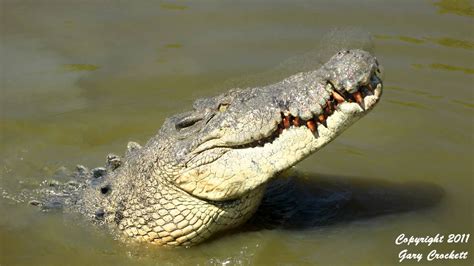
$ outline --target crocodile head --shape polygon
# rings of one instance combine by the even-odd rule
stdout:
[[[294,75],[278,83],[263,87],[231,91],[218,97],[196,100],[193,111],[171,117],[165,123],[154,142],[160,147],[148,145],[155,150],[158,173],[163,177],[191,195],[206,200],[220,201],[236,199],[260,186],[278,173],[292,166],[331,141],[350,125],[371,110],[379,100],[382,92],[382,83],[377,74],[379,66],[375,57],[362,50],[340,51],[318,70]]]

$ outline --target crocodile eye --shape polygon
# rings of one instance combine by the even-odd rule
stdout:
[[[203,117],[189,116],[182,119],[175,124],[176,129],[181,129],[186,128],[192,126],[203,119],[201,118]]]
[[[225,112],[229,106],[231,104],[227,103],[223,103],[219,104],[218,108],[219,112]]]

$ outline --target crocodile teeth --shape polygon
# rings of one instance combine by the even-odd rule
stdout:
[[[300,126],[300,118],[299,117],[295,117],[292,122],[293,125],[296,126]]]
[[[255,141],[260,146],[264,145],[267,141],[272,141],[282,134],[285,129],[289,129],[291,126],[296,127],[305,126],[318,137],[318,129],[319,124],[327,128],[328,127],[327,122],[328,117],[332,115],[338,108],[339,104],[346,102],[359,104],[362,109],[365,110],[364,97],[376,94],[378,93],[371,82],[366,85],[360,86],[357,91],[351,94],[347,91],[339,92],[331,85],[332,90],[330,96],[321,107],[322,111],[323,112],[307,120],[304,120],[297,116],[293,116],[288,109],[281,112],[281,120],[272,136],[262,141]]]
[[[326,117],[325,119],[325,115],[322,114],[318,116],[318,121],[322,123],[324,120],[325,122]]]
[[[278,125],[276,131],[272,135],[272,136],[262,140],[258,140],[252,143],[245,146],[263,146],[267,142],[271,142],[279,136],[286,129],[288,129],[293,126],[295,127],[306,126],[313,134],[318,134],[317,128],[319,124],[327,128],[327,118],[334,113],[338,106],[340,104],[344,102],[357,102],[364,110],[364,96],[372,94],[371,88],[367,87],[361,87],[359,91],[351,94],[347,92],[343,94],[333,90],[329,98],[322,107],[323,113],[316,116],[308,120],[303,120],[298,116],[294,116],[288,111],[282,111],[281,114],[282,119]]]
[[[360,105],[362,109],[366,109],[364,107],[363,101],[363,97],[360,91],[358,91],[352,94],[356,102]]]
[[[306,126],[311,130],[311,132],[315,133],[313,132],[317,131],[317,128],[315,122],[311,120],[309,120],[306,122]]]
[[[327,125],[326,120],[327,116],[322,114],[323,115],[319,115],[318,117],[318,121],[324,126],[327,127]]]
[[[374,90],[373,85],[370,83],[368,85],[367,83],[367,87],[372,93]]]
[[[332,114],[332,113],[334,110],[334,106],[333,106],[331,101],[327,100],[329,101],[326,101],[326,105],[324,109],[325,114]]]
[[[353,95],[357,103],[361,104],[363,100],[363,99],[362,95],[360,91],[356,91],[358,92],[353,93]]]
[[[285,129],[288,129],[290,126],[290,120],[289,116],[285,116],[283,120],[283,125]]]
[[[340,103],[344,102],[345,101],[344,97],[343,97],[338,93],[335,91],[334,92],[333,90],[332,95],[337,102]]]

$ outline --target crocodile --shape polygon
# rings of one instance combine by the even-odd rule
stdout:
[[[164,246],[191,246],[202,242],[221,232],[240,226],[252,217],[261,203],[268,186],[276,175],[289,168],[332,141],[350,125],[374,108],[383,93],[378,60],[368,52],[356,49],[339,51],[317,70],[295,74],[274,84],[260,87],[231,90],[215,97],[199,99],[194,102],[192,110],[167,118],[158,133],[143,146],[131,141],[123,158],[112,154],[108,155],[106,167],[91,169],[79,166],[77,172],[87,180],[69,204],[70,208],[109,228],[123,241],[146,242]]]

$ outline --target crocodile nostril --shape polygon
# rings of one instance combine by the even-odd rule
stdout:
[[[109,193],[111,189],[110,185],[106,185],[106,186],[100,188],[100,192],[103,194],[105,194]]]

